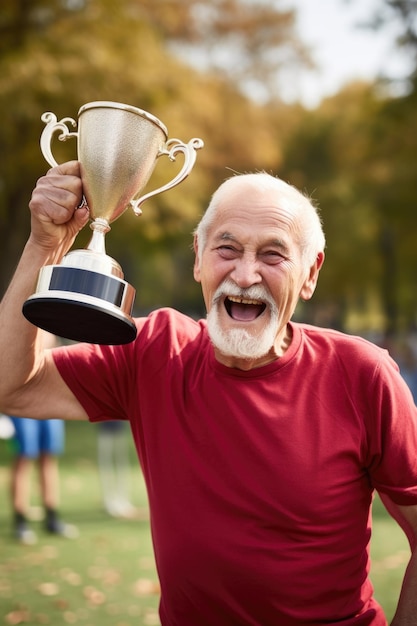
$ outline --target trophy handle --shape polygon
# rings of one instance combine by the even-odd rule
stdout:
[[[141,215],[142,211],[140,207],[146,200],[177,185],[186,178],[194,166],[196,159],[196,150],[200,149],[204,146],[204,142],[198,138],[193,138],[186,144],[178,139],[174,138],[167,141],[164,148],[160,150],[157,156],[167,155],[171,161],[175,161],[177,153],[182,152],[184,155],[184,163],[180,172],[169,182],[163,186],[142,196],[137,199],[133,199],[129,202],[137,216]]]
[[[67,124],[71,124],[75,128],[77,125],[76,121],[72,118],[68,117],[64,118],[58,122],[55,114],[51,112],[46,112],[42,114],[41,119],[46,125],[41,135],[40,142],[41,151],[44,157],[51,167],[56,167],[58,164],[52,153],[51,146],[52,139],[55,132],[62,131],[58,138],[61,141],[65,141],[69,138],[78,137],[78,133],[69,131]]]

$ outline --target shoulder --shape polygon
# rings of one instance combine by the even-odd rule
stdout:
[[[163,308],[150,313],[147,317],[137,321],[138,329],[138,334],[136,339],[124,352],[126,359],[133,363],[132,371],[136,371],[136,375],[143,377],[153,373],[165,371],[168,367],[176,367],[180,370],[187,363],[193,363],[197,360],[205,358],[209,342],[205,321],[196,319],[170,308]]]
[[[180,366],[182,361],[189,360],[203,352],[200,348],[205,336],[205,323],[196,321],[189,317],[171,309],[160,309],[144,317],[134,319],[138,332],[136,339],[128,344],[116,345],[76,344],[56,349],[53,354],[57,371],[73,394],[83,405],[87,414],[93,420],[105,418],[119,419],[123,415],[127,420],[135,409],[140,380],[141,389],[147,386],[156,374],[163,376],[160,381],[165,382],[165,373],[168,367]]]
[[[353,354],[368,355],[374,358],[384,358],[388,357],[388,352],[384,349],[364,338],[356,335],[351,335],[334,329],[318,327],[306,324],[296,324],[300,331],[304,342],[318,349],[326,350],[330,352],[335,351],[341,351]]]
[[[366,371],[367,373],[385,370],[389,372],[398,372],[398,365],[390,356],[387,350],[362,337],[327,328],[321,328],[306,324],[297,324],[298,331],[300,332],[303,351],[312,353],[317,358],[322,359],[323,366],[327,365],[335,366],[336,364],[344,370]]]
[[[145,317],[139,317],[134,319],[138,331],[136,339],[128,344],[118,345],[101,345],[81,343],[68,346],[54,350],[54,360],[60,371],[66,363],[76,370],[81,364],[95,369],[99,367],[118,370],[124,367],[130,367],[132,363],[142,360],[143,356],[151,354],[158,349],[159,359],[162,351],[166,354],[179,351],[186,345],[206,335],[205,328],[205,321],[197,321],[173,309],[164,308],[156,310]]]
[[[161,308],[151,313],[145,318],[139,318],[135,320],[138,331],[138,337],[136,341],[140,344],[148,342],[154,342],[168,340],[172,343],[179,345],[192,341],[201,336],[206,334],[206,324],[204,320],[197,320],[191,317],[171,308]]]

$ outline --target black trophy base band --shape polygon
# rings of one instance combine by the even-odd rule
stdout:
[[[98,298],[119,307],[122,302],[125,284],[119,279],[114,277],[89,270],[78,268],[62,266],[57,266],[53,268],[49,284],[48,291],[57,291],[72,292],[78,294],[82,294]]]
[[[34,294],[23,305],[23,313],[27,319],[35,325],[60,337],[76,341],[112,345],[129,343],[135,339],[137,331],[132,318],[120,308],[128,284],[116,277],[84,269],[64,266],[55,266],[52,271],[48,285],[44,285],[38,294]]]
[[[56,335],[70,340],[97,344],[114,345],[129,343],[135,339],[137,332],[134,322],[120,313],[110,311],[104,308],[70,299],[45,297],[35,297],[26,301],[23,306],[23,313],[28,320],[35,325]]]

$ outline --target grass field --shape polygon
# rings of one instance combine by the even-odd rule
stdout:
[[[120,521],[110,518],[102,509],[96,461],[96,426],[83,423],[67,424],[67,441],[66,452],[60,463],[61,473],[62,513],[66,520],[78,526],[81,535],[75,541],[44,535],[41,522],[31,523],[39,538],[38,544],[29,547],[19,545],[11,538],[10,509],[8,493],[11,452],[6,442],[0,440],[0,625],[17,624],[63,626],[70,624],[85,626],[135,626],[158,625],[158,587],[147,515],[147,504],[144,486],[132,446],[132,498],[142,513],[139,520]],[[408,547],[405,538],[377,500],[374,507],[373,567],[372,574],[377,596],[390,619],[393,615],[404,570],[408,557]],[[34,504],[38,504],[36,490],[36,477],[33,476]]]

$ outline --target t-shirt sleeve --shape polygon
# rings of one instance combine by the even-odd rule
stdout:
[[[120,420],[141,419],[141,398],[155,392],[152,382],[174,354],[180,354],[185,343],[200,334],[200,326],[187,317],[167,308],[158,310],[143,318],[136,318],[135,322],[138,332],[135,341],[124,345],[109,346],[80,343],[56,349],[54,353],[55,364],[61,376],[83,407],[91,421]]]
[[[395,502],[400,505],[406,505],[417,504],[417,410],[411,393],[393,361],[388,356],[381,360],[375,373],[373,382],[368,394],[369,401],[367,425],[368,435],[368,457],[367,464],[372,484],[376,490],[387,495]]]
[[[83,407],[91,421],[129,419],[129,403],[132,397],[129,392],[134,374],[132,368],[135,361],[131,358],[135,343],[124,346],[102,346],[82,343],[55,349],[54,354],[54,361],[61,376]]]

